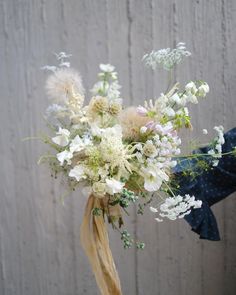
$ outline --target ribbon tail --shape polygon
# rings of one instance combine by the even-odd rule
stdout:
[[[98,286],[102,295],[122,295],[121,287],[119,277],[115,265],[109,243],[108,235],[106,226],[105,221],[103,216],[94,216],[92,212],[94,207],[103,209],[104,203],[103,205],[102,199],[96,198],[91,195],[88,200],[85,210],[80,232],[81,243],[84,250],[89,259]]]

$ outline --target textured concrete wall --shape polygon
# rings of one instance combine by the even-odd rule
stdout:
[[[98,294],[93,276],[79,243],[79,228],[86,199],[78,193],[67,198],[63,207],[60,202],[63,186],[51,179],[48,168],[36,166],[37,157],[45,150],[45,146],[36,141],[22,143],[21,138],[35,135],[45,128],[42,114],[48,103],[44,93],[45,74],[38,69],[43,65],[53,63],[52,52],[66,51],[73,54],[72,63],[83,74],[85,87],[89,89],[96,79],[99,62],[109,62],[116,65],[122,85],[125,104],[138,104],[144,98],[149,98],[163,90],[164,80],[164,72],[153,73],[144,68],[140,60],[145,51],[174,45],[177,41],[185,41],[193,56],[185,62],[177,74],[181,81],[197,78],[202,78],[209,82],[211,89],[208,99],[193,108],[194,133],[185,138],[195,137],[205,127],[209,129],[218,124],[223,124],[227,129],[235,126],[236,60],[236,1],[230,0],[86,0],[0,0],[0,95],[1,99],[0,164],[1,173],[0,182],[1,199],[0,210],[0,295],[67,295]],[[219,242],[200,241],[184,221],[173,223],[157,224],[149,212],[142,218],[137,218],[132,211],[128,227],[131,233],[146,242],[146,250],[138,253],[133,249],[127,251],[123,250],[118,236],[111,231],[111,244],[121,278],[124,294],[134,295],[200,295],[236,295],[236,208],[235,195],[227,199],[214,207],[223,240]]]

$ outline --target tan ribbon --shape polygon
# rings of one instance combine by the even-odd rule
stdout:
[[[93,208],[97,208],[106,209],[107,203],[107,196],[101,199],[90,195],[85,210],[80,232],[81,244],[88,257],[99,288],[102,295],[122,295],[119,277],[116,269],[109,244],[108,234],[104,218],[104,216],[94,216],[93,211],[92,213]],[[113,206],[112,215],[117,217],[120,213],[119,212],[119,207]]]

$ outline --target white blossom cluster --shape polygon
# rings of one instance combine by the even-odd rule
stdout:
[[[175,48],[171,50],[170,48],[163,49],[156,51],[152,51],[151,53],[143,55],[143,59],[146,65],[154,70],[155,70],[158,65],[162,66],[165,70],[171,70],[175,65],[180,63],[184,57],[188,57],[192,54],[188,51],[186,49],[185,43],[181,42],[177,44],[176,48]]]
[[[178,195],[173,197],[166,198],[164,203],[162,203],[159,207],[159,209],[154,207],[150,207],[151,212],[155,213],[159,213],[160,217],[154,218],[159,222],[163,221],[162,217],[163,218],[167,218],[171,220],[175,220],[178,218],[182,218],[187,215],[191,212],[191,209],[195,209],[200,208],[202,204],[202,200],[195,200],[195,197],[188,194],[184,195],[186,196],[182,196]]]
[[[131,172],[131,166],[128,161],[130,157],[129,153],[123,144],[122,139],[122,131],[119,125],[114,125],[116,126],[104,129],[99,128],[91,130],[91,134],[82,136],[77,135],[72,139],[70,130],[60,128],[56,136],[52,138],[52,141],[58,145],[64,148],[64,150],[56,154],[56,156],[61,166],[66,165],[71,165],[74,158],[79,157],[80,153],[84,153],[88,157],[88,161],[78,161],[69,171],[69,177],[74,178],[78,182],[86,180],[93,180],[92,191],[99,196],[103,196],[108,193],[112,195],[121,192],[124,186],[124,184],[116,178],[111,177],[111,171],[118,168],[121,175],[123,176],[130,172]],[[93,140],[94,135],[97,142],[99,138],[99,142],[95,147]],[[101,161],[105,164],[99,168],[99,161]],[[89,161],[93,161],[93,165],[89,165]]]
[[[93,87],[91,91],[93,95],[101,95],[106,96],[110,99],[120,99],[120,90],[121,86],[119,85],[117,76],[117,72],[115,72],[115,67],[109,64],[100,64],[100,68],[101,72],[98,75],[99,80]]]
[[[148,139],[144,144],[139,143],[134,146],[137,151],[135,155],[140,166],[140,172],[144,179],[144,187],[146,191],[153,192],[159,190],[163,182],[164,182],[169,180],[168,171],[178,163],[171,158],[174,156],[180,154],[180,149],[181,139],[177,135],[177,134],[174,130],[173,126],[170,122],[162,126],[162,125],[152,122],[141,128],[141,131],[143,134],[152,131],[153,136]]]
[[[58,66],[54,66],[46,65],[41,68],[43,70],[51,71],[52,72],[56,72],[58,69],[63,68],[68,68],[70,67],[70,63],[67,59],[71,57],[73,55],[69,54],[68,54],[64,52],[57,53],[55,53],[57,59],[59,63],[59,65]]]
[[[222,156],[222,146],[225,142],[224,135],[224,130],[223,126],[219,125],[221,126],[215,126],[214,129],[217,133],[217,138],[216,136],[213,142],[213,146],[208,152],[208,154],[212,156],[215,159],[211,162],[214,163],[211,165],[216,166],[217,166],[219,162],[219,160]]]
[[[200,97],[205,97],[209,90],[209,85],[205,82],[198,82],[199,86],[195,83],[191,81],[192,82],[187,83],[183,92],[178,92],[177,86],[173,87],[173,88],[169,93],[165,94],[161,94],[161,96],[153,102],[151,99],[149,102],[145,101],[144,106],[140,106],[136,109],[141,116],[152,116],[157,119],[164,115],[167,117],[172,119],[176,117],[189,117],[189,112],[186,104],[190,103],[197,104]]]

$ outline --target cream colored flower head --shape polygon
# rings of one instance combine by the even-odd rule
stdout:
[[[110,115],[115,116],[116,116],[121,112],[122,108],[122,107],[121,103],[120,103],[116,101],[111,101],[109,107],[108,111]]]
[[[49,76],[46,82],[46,90],[49,98],[55,101],[63,103],[67,103],[68,99],[73,98],[79,100],[77,99],[83,100],[84,92],[84,90],[80,74],[76,71],[70,68],[63,68],[56,70],[53,74]]]
[[[120,115],[119,116],[119,121],[122,127],[123,134],[123,138],[133,140],[138,140],[140,136],[140,128],[146,125],[151,119],[147,117],[144,117],[138,114],[137,109],[136,107],[130,107],[121,111]]]
[[[89,106],[89,112],[99,114],[109,111],[108,110],[109,105],[107,97],[99,96],[94,96],[91,100]]]

